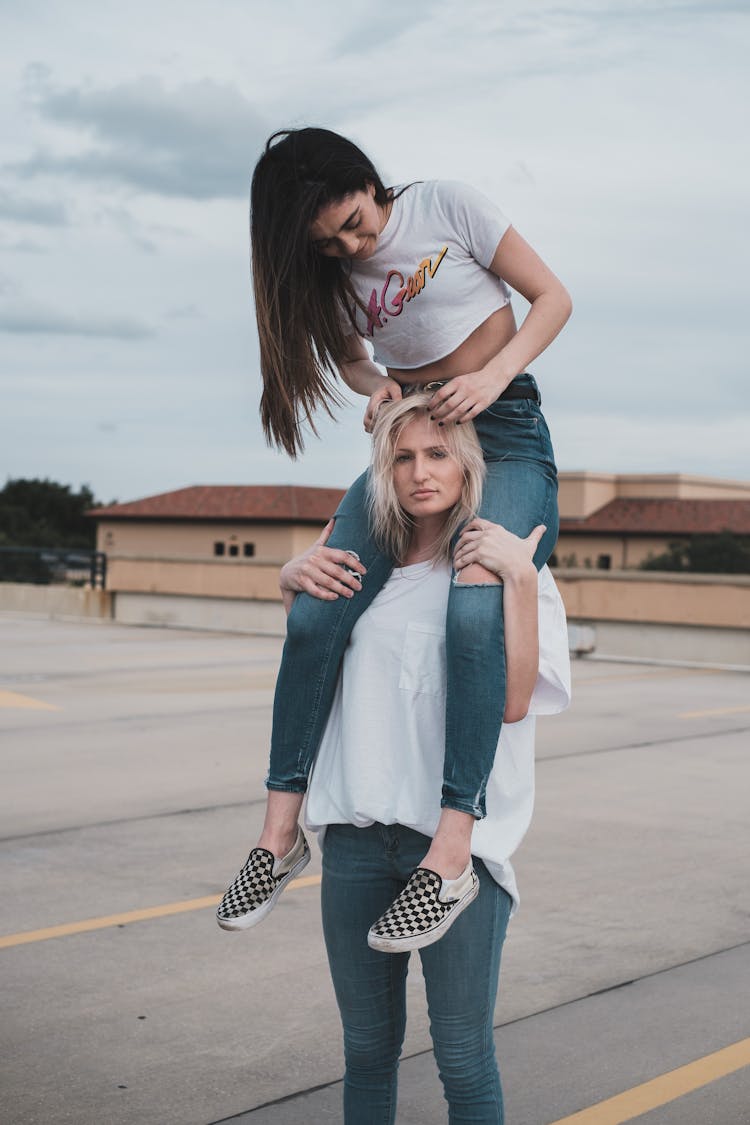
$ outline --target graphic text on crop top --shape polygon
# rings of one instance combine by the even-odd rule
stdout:
[[[419,368],[449,354],[494,312],[510,303],[510,289],[491,268],[500,241],[511,224],[493,204],[470,186],[450,181],[421,181],[402,188],[396,185],[394,204],[372,254],[366,258],[349,260],[353,307],[341,307],[341,319],[347,334],[353,329],[373,346],[375,363],[400,369]]]
[[[448,251],[448,246],[444,245],[437,254],[423,259],[414,272],[405,280],[403,275],[397,268],[388,271],[381,289],[373,287],[367,308],[367,323],[366,336],[373,337],[375,328],[383,328],[388,322],[388,318],[401,315],[405,304],[421,293],[429,279],[433,279]]]

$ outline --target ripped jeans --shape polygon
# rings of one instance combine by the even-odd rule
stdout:
[[[356,551],[367,570],[361,588],[353,597],[327,601],[298,593],[287,622],[287,636],[276,687],[268,789],[304,793],[335,693],[340,664],[354,624],[385,584],[394,564],[377,547],[370,533],[366,500],[367,473],[351,486],[338,508],[328,546]],[[505,705],[506,685],[502,585],[471,585],[453,581],[450,591],[446,625],[447,684],[446,731],[442,805],[479,817],[485,816],[485,789],[495,756]],[[538,571],[552,553],[558,534],[557,475],[549,432],[539,405],[531,399],[496,400],[474,422],[484,455],[487,472],[479,515],[525,538],[538,523],[547,526],[533,559]],[[532,375],[523,374],[513,384],[536,389]]]

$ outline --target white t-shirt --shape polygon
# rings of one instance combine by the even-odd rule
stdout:
[[[328,824],[345,823],[365,827],[375,822],[404,825],[432,837],[439,821],[443,770],[446,679],[445,620],[450,581],[449,564],[428,562],[397,569],[356,624],[344,656],[334,702],[310,780],[305,820],[311,831],[323,831]],[[486,795],[486,817],[474,825],[471,853],[483,860],[494,879],[508,891],[517,907],[519,898],[510,858],[526,832],[533,810],[535,715],[561,712],[570,701],[570,671],[565,611],[550,570],[545,566],[539,574],[539,623],[540,669],[527,717],[516,723],[503,725]]]
[[[357,307],[356,323],[359,334],[373,343],[375,361],[388,367],[415,369],[450,354],[494,312],[510,303],[510,292],[505,282],[488,271],[497,247],[510,224],[502,212],[476,189],[455,181],[426,181],[407,186],[394,200],[390,216],[378,240],[374,254],[366,260],[351,259],[351,279],[358,296],[369,311],[367,316]]]

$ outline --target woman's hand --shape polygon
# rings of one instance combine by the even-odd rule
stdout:
[[[382,385],[370,396],[364,417],[364,427],[367,433],[372,433],[378,410],[383,403],[389,401],[399,401],[402,397],[402,388],[395,380],[385,376],[382,380]]]
[[[533,562],[533,556],[546,528],[539,524],[524,540],[499,525],[477,517],[466,525],[458,541],[455,556],[455,568],[459,570],[471,564],[477,564],[498,575],[503,581],[504,640],[506,659],[506,697],[503,721],[507,723],[517,722],[527,715],[539,667],[537,574]]]
[[[499,397],[515,376],[525,371],[529,365],[555,338],[569,317],[572,307],[570,296],[560,282],[524,239],[510,226],[500,240],[489,268],[491,273],[502,279],[527,300],[531,306],[521,326],[496,356],[492,357],[480,370],[455,377],[435,394],[432,401],[432,414],[440,423],[460,423],[474,418]]]
[[[465,526],[458,541],[454,557],[455,570],[460,570],[472,563],[476,563],[497,574],[505,581],[512,581],[534,572],[533,556],[546,529],[545,525],[539,525],[523,540],[500,525],[476,517]]]
[[[485,369],[468,373],[452,378],[446,385],[435,392],[429,404],[432,417],[442,424],[453,422],[459,424],[473,419],[497,399],[506,388],[510,380],[503,381],[503,378]]]
[[[279,581],[285,605],[298,593],[304,592],[323,600],[336,600],[339,596],[352,597],[361,587],[361,580],[357,576],[366,574],[366,568],[351,554],[343,550],[330,548],[325,545],[333,530],[335,521],[331,519],[317,540],[307,551],[287,562],[281,570]],[[350,567],[357,574],[350,574],[344,567]]]

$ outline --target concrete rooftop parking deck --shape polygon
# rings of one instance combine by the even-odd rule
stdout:
[[[0,1121],[5,1125],[204,1125],[230,1120],[259,1125],[307,1125],[341,1121],[341,1043],[319,922],[319,855],[258,930],[227,935],[214,922],[215,903],[260,830],[273,684],[282,642],[277,639],[0,616],[0,798],[2,1026],[0,1032]],[[538,721],[537,814],[515,863],[523,902],[506,941],[495,1025],[509,1125],[613,1125],[634,1119],[649,1125],[747,1125],[750,1121],[750,675],[720,671],[580,661],[573,664],[575,700],[569,713]],[[410,972],[409,1024],[400,1075],[399,1125],[431,1125],[448,1120],[431,1052],[417,956]]]

